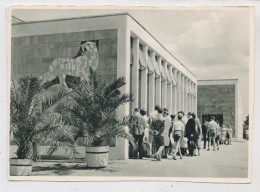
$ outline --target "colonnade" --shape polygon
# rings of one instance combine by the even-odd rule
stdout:
[[[131,80],[130,93],[133,93],[134,100],[131,104],[130,110],[131,108],[132,112],[134,108],[145,108],[149,113],[154,110],[155,105],[159,105],[163,108],[168,108],[170,114],[175,113],[179,111],[190,112],[196,112],[197,107],[197,87],[196,83],[191,80],[186,76],[172,64],[158,54],[141,41],[136,37],[131,40],[131,67],[130,82]]]

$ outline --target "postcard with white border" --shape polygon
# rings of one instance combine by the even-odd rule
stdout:
[[[43,6],[15,5],[7,8],[8,47],[9,119],[8,150],[9,154],[8,175],[9,180],[62,181],[129,181],[133,180],[154,181],[180,181],[230,183],[251,183],[251,173],[252,123],[254,96],[254,7],[163,7],[97,6]]]

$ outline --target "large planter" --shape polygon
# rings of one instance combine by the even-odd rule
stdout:
[[[92,168],[96,168],[107,167],[108,163],[108,160],[109,146],[101,146],[97,147],[90,146],[86,147],[86,163],[88,167]]]
[[[31,174],[32,168],[32,161],[29,159],[10,159],[10,176],[29,176]]]

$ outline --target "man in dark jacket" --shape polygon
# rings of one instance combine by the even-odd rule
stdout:
[[[160,107],[158,110],[158,114],[154,120],[152,122],[151,128],[153,131],[154,137],[154,141],[157,152],[155,153],[155,157],[159,162],[161,159],[162,151],[164,150],[165,146],[169,144],[169,138],[165,137],[165,118],[163,116],[163,111]]]
[[[204,124],[202,126],[202,130],[204,145],[204,149],[206,149],[206,145],[208,134],[208,120],[206,117],[204,120]]]
[[[185,127],[185,129],[186,137],[188,138],[188,142],[189,156],[193,156],[193,152],[196,146],[196,141],[198,136],[197,133],[196,128],[196,124],[195,120],[196,116],[195,113],[188,113],[188,117],[189,119]]]

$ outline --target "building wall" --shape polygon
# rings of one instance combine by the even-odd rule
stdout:
[[[226,126],[228,122],[233,129],[233,138],[235,135],[235,109],[236,105],[235,100],[235,85],[230,85],[226,84],[228,85],[198,85],[198,116],[202,122],[202,115],[212,114],[219,115],[223,115],[223,122]]]
[[[223,122],[225,125],[229,123],[233,129],[233,137],[237,140],[243,140],[243,128],[242,105],[242,93],[239,81],[238,79],[227,79],[223,80],[202,80],[198,81],[198,98],[197,96],[198,103],[198,116],[202,122],[202,115],[212,114],[219,115],[223,115]]]
[[[32,22],[12,25],[12,29],[11,34],[12,39],[20,37],[24,37],[21,39],[26,39],[26,36],[42,36],[58,34],[66,34],[72,33],[74,37],[80,34],[85,38],[88,33],[93,41],[93,37],[101,41],[102,41],[99,35],[103,35],[107,34],[108,40],[114,41],[113,48],[106,47],[104,52],[108,53],[112,51],[114,54],[114,49],[116,46],[116,56],[113,54],[109,59],[108,54],[104,54],[104,59],[107,59],[108,63],[113,64],[112,71],[109,67],[110,72],[103,72],[108,74],[109,78],[116,74],[116,77],[125,77],[127,82],[126,86],[122,88],[122,92],[127,94],[129,89],[129,80],[127,75],[126,75],[129,70],[126,65],[126,61],[129,61],[125,52],[127,44],[127,40],[126,15],[114,15],[110,17],[94,17],[75,19],[63,19],[54,21],[50,21]],[[110,147],[109,158],[112,159],[119,159],[123,160],[128,158],[128,143],[127,139],[117,138],[116,140],[115,147]],[[119,107],[116,113],[120,116],[129,114],[129,103]],[[24,74],[19,73],[16,72],[12,72],[12,76],[17,77]],[[79,48],[80,42],[80,41],[74,46],[77,46],[77,52]],[[114,64],[116,58],[116,61],[116,73],[114,71]],[[111,66],[104,62],[105,67]],[[102,58],[102,45],[100,52]],[[101,66],[100,68],[99,73],[102,74]],[[16,63],[11,61],[11,66]],[[102,60],[98,63],[101,63],[99,66],[103,65],[102,64]],[[117,43],[114,42],[117,37]],[[13,67],[11,70],[15,70]],[[28,45],[28,40],[26,41]],[[116,33],[113,31],[116,30]],[[12,44],[14,45],[14,41]],[[19,64],[23,64],[22,62]],[[105,74],[103,78],[106,76]]]
[[[60,58],[72,58],[77,55],[82,41],[90,41],[97,40],[98,48],[98,65],[97,72],[100,78],[105,81],[117,78],[117,29],[110,29],[112,30],[107,30],[87,31],[83,32],[61,33],[57,34],[35,35],[19,37],[12,37],[11,42],[12,42],[11,53],[11,72],[12,78],[23,76],[25,74],[31,74],[35,76],[39,76],[47,72],[51,64],[55,59]]]
[[[130,75],[131,47],[130,37],[134,38],[136,42],[136,51],[139,43],[143,45],[146,57],[148,49],[151,53],[152,65],[155,65],[155,58],[158,57],[158,68],[168,69],[172,76],[174,76],[176,83],[171,83],[168,90],[163,84],[160,77],[156,79],[154,73],[147,77],[147,69],[142,72],[142,90],[140,94],[141,106],[152,110],[157,102],[166,106],[169,104],[172,113],[185,109],[196,112],[197,78],[181,63],[170,53],[143,27],[128,14],[116,14],[118,15],[97,16],[82,18],[60,19],[62,20],[33,22],[16,24],[12,26],[12,58],[12,77],[18,77],[24,74],[31,73],[37,75],[41,74],[48,69],[49,65],[55,58],[62,57],[72,57],[79,49],[81,41],[92,40],[99,40],[99,59],[98,72],[105,80],[116,77],[125,77],[126,81],[126,85],[120,91],[127,94],[134,91],[130,87],[137,89],[136,95],[138,95],[139,56],[135,53],[133,66],[136,72]],[[111,147],[109,154],[111,159],[128,159],[128,141],[119,137],[116,141],[116,147]],[[130,104],[128,103],[119,107],[117,111],[118,116],[130,115]],[[155,86],[159,90],[163,89],[163,93],[154,90]],[[172,94],[172,99],[165,97]],[[164,100],[163,100],[162,95],[164,95]],[[189,106],[186,105],[189,101]]]
[[[242,92],[240,86],[239,81],[237,81],[236,86],[236,116],[237,122],[236,120],[237,124],[236,123],[237,130],[237,134],[235,136],[238,140],[242,140],[243,138],[243,123],[244,125],[243,116],[243,105]]]

